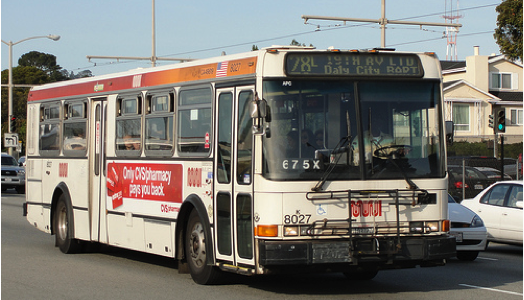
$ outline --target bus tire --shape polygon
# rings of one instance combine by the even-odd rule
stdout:
[[[59,247],[60,251],[66,254],[75,253],[80,251],[81,245],[79,241],[71,238],[72,234],[72,230],[71,225],[73,224],[72,219],[72,209],[69,205],[64,194],[61,194],[58,200],[55,208],[53,224],[54,224],[55,241],[55,245]]]
[[[220,271],[214,266],[207,264],[206,242],[211,240],[208,235],[199,216],[197,211],[193,209],[189,217],[186,230],[185,243],[186,258],[187,260],[189,271],[194,282],[205,285],[217,283]]]

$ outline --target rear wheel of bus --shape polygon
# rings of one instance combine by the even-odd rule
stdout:
[[[193,210],[190,215],[189,218],[186,231],[185,246],[187,262],[192,279],[199,284],[212,284],[217,282],[220,272],[216,267],[207,264],[207,259],[206,242],[211,241],[196,210]]]
[[[71,238],[72,214],[72,208],[68,205],[68,201],[66,200],[66,196],[62,194],[59,198],[55,209],[53,222],[54,226],[55,240],[55,244],[62,252],[67,254],[72,253],[78,252],[81,248],[80,242],[72,238]]]

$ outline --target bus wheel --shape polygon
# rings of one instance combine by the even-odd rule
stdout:
[[[216,283],[220,272],[216,267],[207,264],[206,240],[209,240],[205,229],[196,210],[193,210],[189,217],[185,239],[186,256],[190,273],[193,280],[199,284],[211,284]]]
[[[71,238],[71,232],[70,225],[72,224],[71,219],[71,212],[64,195],[61,195],[58,200],[55,210],[54,215],[54,222],[55,244],[61,251],[66,254],[78,252],[81,247],[80,242],[76,240]]]
[[[363,269],[365,270],[361,270],[349,272],[343,272],[344,276],[348,279],[353,280],[370,280],[374,278],[378,273],[378,270],[374,269]]]

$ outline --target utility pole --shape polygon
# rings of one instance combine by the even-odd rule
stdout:
[[[162,58],[156,56],[156,40],[155,17],[155,0],[152,0],[152,53],[151,57],[143,57],[121,56],[94,56],[90,55],[86,56],[89,62],[93,59],[116,59],[117,61],[122,60],[151,60],[151,66],[154,67],[156,66],[156,61],[160,60],[169,61],[179,61],[181,62],[192,61],[195,59],[183,58]]]
[[[302,15],[302,19],[306,22],[311,19],[322,20],[340,21],[347,22],[347,21],[352,22],[376,23],[380,24],[381,30],[381,48],[386,48],[386,25],[389,24],[415,25],[421,26],[433,26],[452,27],[457,28],[463,26],[460,24],[441,23],[425,22],[388,20],[386,17],[386,9],[385,0],[381,0],[381,18],[379,19],[350,18],[336,17],[319,16],[309,15]]]

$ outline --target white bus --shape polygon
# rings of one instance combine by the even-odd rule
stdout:
[[[308,47],[275,47],[257,51],[160,67],[54,83],[32,88],[29,94],[27,114],[27,196],[24,213],[34,227],[56,236],[56,244],[64,254],[81,251],[89,243],[99,243],[175,258],[179,263],[179,272],[189,272],[195,282],[206,285],[217,281],[224,270],[249,275],[281,272],[326,271],[342,272],[349,278],[372,279],[379,270],[442,265],[455,254],[455,239],[448,235],[446,158],[441,73],[439,61],[434,53],[404,53],[383,50],[363,51],[318,50]]]

